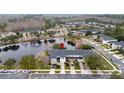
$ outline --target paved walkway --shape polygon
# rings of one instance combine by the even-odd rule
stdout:
[[[71,62],[70,64],[70,71],[71,69],[70,74],[76,74],[73,62]],[[71,65],[72,63],[73,65],[72,67]]]
[[[65,71],[65,67],[64,63],[61,63],[61,69],[60,74],[66,74]]]
[[[98,69],[97,74],[105,74],[100,70],[99,71]]]
[[[92,74],[92,73],[88,67],[81,62],[79,62],[80,67],[81,71],[81,74]]]
[[[81,70],[81,74],[86,74],[86,70],[85,72],[86,69],[81,61],[80,63],[79,61],[79,65]]]
[[[111,77],[111,75],[110,74],[104,75],[105,74],[100,75],[102,74],[95,76],[97,75],[85,74],[32,74],[31,79],[107,79]]]
[[[55,68],[51,68],[49,74],[55,74]]]

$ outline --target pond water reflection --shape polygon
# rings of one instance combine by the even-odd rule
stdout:
[[[36,55],[36,54],[45,50],[50,50],[52,49],[52,45],[55,43],[64,43],[64,44],[66,48],[67,49],[74,50],[75,48],[76,47],[72,44],[68,44],[68,41],[64,38],[52,38],[54,39],[40,40],[33,41],[20,43],[14,45],[10,45],[2,46],[0,48],[0,60],[3,62],[9,58],[13,58],[17,60],[15,61],[20,61],[21,57],[27,55]]]

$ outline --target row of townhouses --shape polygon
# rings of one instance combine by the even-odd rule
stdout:
[[[0,32],[0,38],[4,38],[8,36],[12,36],[17,34],[14,32]]]
[[[67,27],[75,27],[76,25],[83,26],[93,26],[97,28],[106,28],[110,27],[111,28],[115,28],[117,26],[113,24],[107,24],[94,22],[87,22],[89,23],[83,22],[66,22],[64,25]]]
[[[57,25],[53,28],[51,28],[46,31],[49,32],[56,32],[55,36],[63,35],[67,35],[68,33],[68,31],[66,27],[61,27]]]
[[[124,51],[124,41],[119,41],[116,39],[106,35],[100,34],[99,36],[102,43],[105,44],[110,45],[112,49],[120,49]]]

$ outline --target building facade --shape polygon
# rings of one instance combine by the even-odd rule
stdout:
[[[60,50],[53,50],[49,52],[49,55],[51,64],[58,64],[68,62],[74,61],[73,62],[75,61],[78,62],[84,62],[84,57],[88,55],[92,55],[93,53],[93,51],[91,50],[67,50],[64,49]]]

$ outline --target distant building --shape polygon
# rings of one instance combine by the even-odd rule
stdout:
[[[56,32],[55,35],[56,36],[63,35],[67,35],[68,33],[68,31],[66,27],[61,27],[57,25],[58,26],[56,26],[53,28],[48,29],[47,32]]]
[[[99,33],[103,33],[105,31],[101,29],[92,29],[90,30],[83,30],[75,31],[79,34],[84,36],[88,33],[86,32],[91,32],[92,35],[97,35]]]
[[[84,22],[66,22],[65,25],[67,27],[75,27],[76,25],[83,26],[87,24]]]
[[[80,30],[79,33],[80,35],[85,36],[87,32],[87,30]]]
[[[0,38],[4,38],[8,36],[11,36],[18,35],[14,32],[1,32],[0,34]]]
[[[104,44],[109,44],[109,43],[114,41],[118,41],[118,40],[109,36],[102,34],[97,35],[100,37],[100,41]]]
[[[111,45],[112,49],[123,49],[124,51],[124,41],[120,41],[118,42],[112,42]]]

